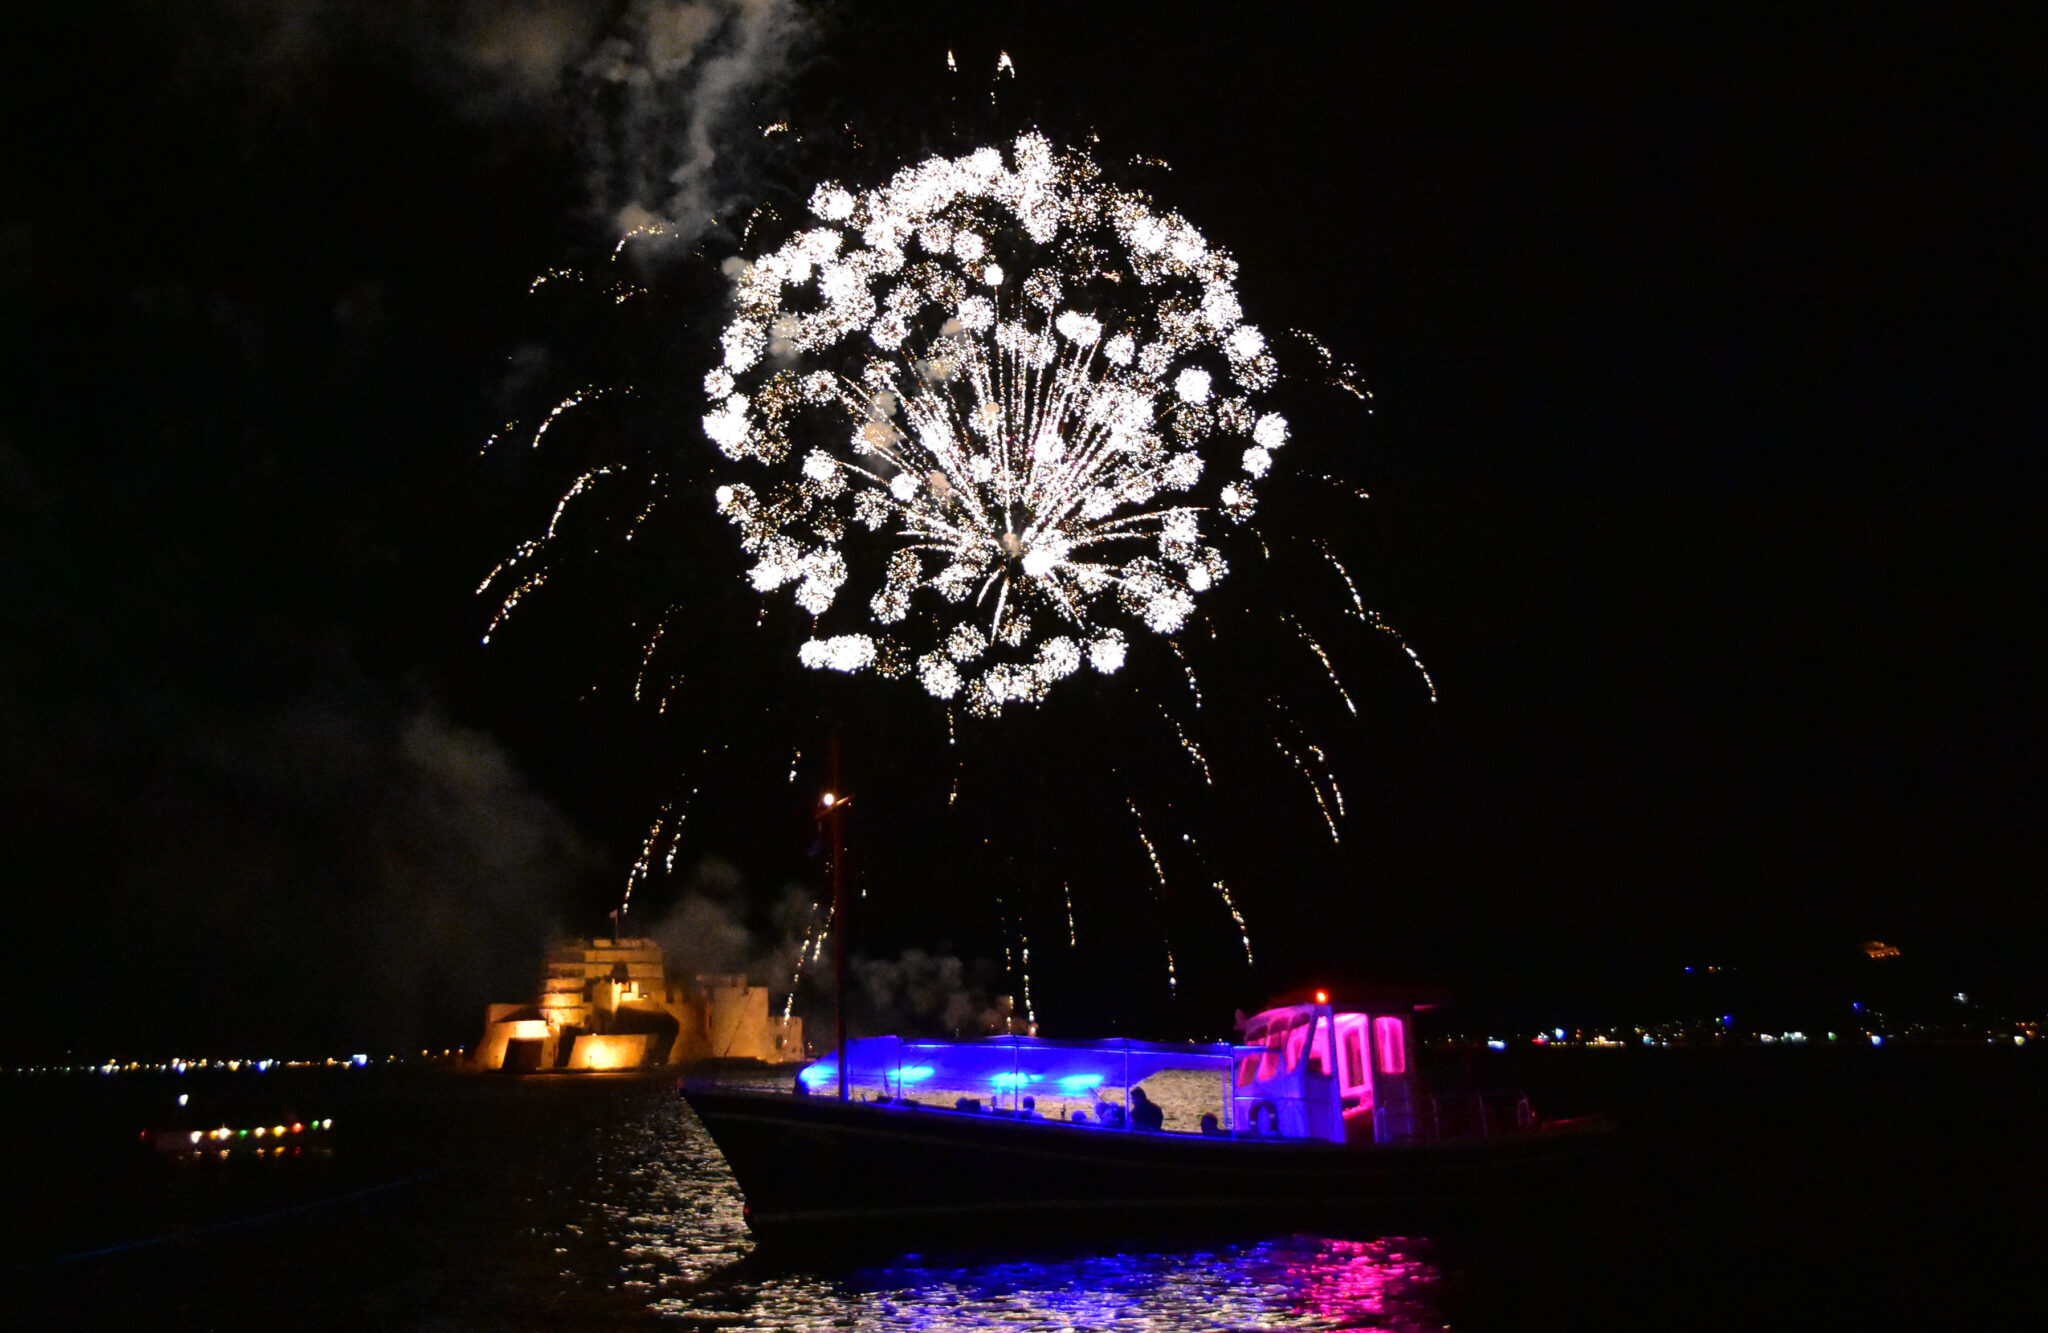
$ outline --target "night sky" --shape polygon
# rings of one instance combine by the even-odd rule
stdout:
[[[0,826],[18,985],[6,1056],[289,1053],[471,1042],[487,1000],[523,997],[551,933],[603,930],[650,819],[696,788],[677,871],[635,888],[640,924],[695,938],[693,960],[774,969],[823,877],[807,812],[835,720],[845,753],[865,955],[911,976],[905,950],[961,960],[960,990],[1011,991],[1002,949],[1028,933],[1047,1031],[1222,1035],[1232,1008],[1323,978],[1433,986],[1481,1013],[1649,1015],[1688,962],[1833,978],[1882,938],[1945,985],[2042,999],[2043,667],[2037,631],[2043,387],[2040,48],[2016,28],[1737,21],[1715,12],[1410,19],[1342,6],[873,6],[433,5],[370,20],[349,6],[216,2],[10,20],[0,279],[11,382],[0,411]],[[1095,152],[1237,255],[1246,312],[1266,329],[1308,329],[1359,370],[1372,404],[1299,385],[1288,466],[1371,492],[1360,506],[1319,481],[1276,479],[1265,523],[1340,547],[1364,594],[1429,664],[1436,704],[1392,638],[1356,632],[1332,650],[1361,716],[1344,714],[1314,661],[1224,633],[1203,664],[1216,792],[1198,792],[1152,710],[1187,693],[1170,656],[945,743],[944,716],[910,683],[825,679],[792,663],[807,627],[782,597],[760,627],[738,547],[706,502],[677,505],[640,550],[575,562],[484,648],[479,580],[594,462],[631,457],[688,475],[709,463],[699,384],[721,322],[723,260],[755,203],[799,200],[822,175],[873,185],[904,158],[998,141],[1032,125]],[[1229,700],[1278,695],[1332,756],[1349,808],[1334,848],[1305,789]],[[1222,625],[1282,604],[1336,625],[1343,593],[1241,549],[1215,603]],[[663,716],[629,698],[648,614],[681,603],[689,686]],[[1173,848],[1157,895],[1121,796],[1208,848],[1200,865]],[[686,217],[696,233],[609,261],[627,203]],[[633,386],[567,416],[539,451],[525,448],[541,415],[573,389]],[[1254,968],[1207,883],[1221,875],[1252,926]],[[606,64],[663,70],[651,89],[603,77]],[[1078,948],[1067,951],[1061,877],[1073,883]],[[700,140],[712,164],[667,181]]]

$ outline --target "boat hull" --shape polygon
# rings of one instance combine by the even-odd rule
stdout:
[[[682,1093],[722,1151],[745,1197],[748,1221],[757,1238],[780,1243],[945,1240],[969,1243],[1024,1234],[1047,1236],[1327,1223],[1369,1217],[1384,1222],[1437,1218],[1474,1209],[1526,1208],[1565,1197],[1584,1185],[1586,1164],[1610,1136],[1605,1122],[1565,1122],[1493,1138],[1370,1146],[1200,1137],[857,1103],[690,1085]]]

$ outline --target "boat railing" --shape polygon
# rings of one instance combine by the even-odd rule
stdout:
[[[1308,1098],[1297,1095],[1291,1096],[1268,1089],[1249,1093],[1235,1092],[1231,1099],[1228,1129],[1236,1137],[1270,1139],[1301,1139],[1317,1137]]]
[[[1534,1129],[1537,1120],[1527,1096],[1520,1094],[1457,1093],[1428,1095],[1419,1102],[1385,1104],[1375,1108],[1375,1137],[1378,1142],[1483,1138]]]
[[[1135,1089],[1152,1076],[1170,1072],[1214,1080],[1218,1124],[1210,1132],[1232,1132],[1238,1125],[1232,1113],[1231,1076],[1239,1056],[1259,1053],[1227,1044],[1149,1043],[1118,1038],[1096,1041],[1060,1041],[1009,1035],[968,1042],[880,1037],[850,1039],[846,1051],[848,1096],[861,1102],[964,1108],[981,1105],[1002,1113],[1030,1112],[1039,1117],[1106,1126],[1125,1124]],[[833,1052],[798,1071],[795,1086],[799,1092],[831,1094],[838,1084],[839,1052]],[[1192,1121],[1194,1112],[1183,1106],[1180,1113]],[[1302,1119],[1298,1107],[1290,1119]]]

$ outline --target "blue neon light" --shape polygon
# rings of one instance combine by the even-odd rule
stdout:
[[[1093,1044],[1041,1041],[1030,1038],[999,1038],[973,1042],[905,1041],[892,1037],[852,1039],[844,1056],[851,1088],[870,1098],[875,1094],[936,1094],[945,1102],[958,1095],[995,1097],[1005,1104],[1030,1092],[1046,1097],[1088,1098],[1095,1089],[1135,1084],[1161,1069],[1203,1070],[1225,1079],[1241,1050],[1225,1043],[1192,1046],[1126,1042],[1120,1039]],[[823,1093],[838,1080],[842,1057],[835,1051],[798,1073],[800,1090]]]

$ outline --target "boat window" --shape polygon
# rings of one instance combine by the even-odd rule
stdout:
[[[1263,1080],[1275,1077],[1281,1070],[1282,1055],[1287,1039],[1289,1028],[1276,1024],[1267,1030],[1265,1038],[1266,1053],[1261,1057],[1258,1072],[1258,1079]]]
[[[1247,1086],[1254,1082],[1261,1057],[1257,1056],[1245,1056],[1239,1061],[1237,1075],[1237,1086],[1242,1087]]]
[[[1302,1054],[1308,1043],[1311,1027],[1309,1023],[1300,1023],[1289,1029],[1286,1040],[1286,1068],[1289,1073],[1295,1072],[1300,1066]]]
[[[1381,1017],[1374,1019],[1374,1044],[1378,1053],[1378,1067],[1381,1074],[1398,1075],[1405,1072],[1405,1045],[1403,1020],[1395,1017]]]
[[[1362,1045],[1362,1029],[1354,1024],[1345,1030],[1342,1048],[1343,1082],[1346,1087],[1354,1087],[1365,1081],[1365,1062]]]
[[[1329,1049],[1330,1045],[1329,1036],[1320,1030],[1326,1021],[1320,1016],[1311,1021],[1309,1027],[1308,1052],[1307,1056],[1310,1072],[1319,1077],[1331,1077]]]

